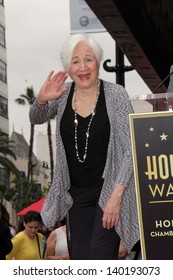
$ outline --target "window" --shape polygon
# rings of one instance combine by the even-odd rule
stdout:
[[[6,169],[2,167],[0,167],[0,184],[7,186],[9,186],[10,181],[9,179],[10,175],[9,177],[9,171]]]
[[[9,170],[8,170],[1,165],[0,168],[0,184],[7,186],[9,186],[10,182],[10,174]],[[8,140],[9,138],[8,134],[4,133],[0,130],[0,131],[1,140],[10,141]],[[2,154],[1,156],[3,156]]]
[[[0,80],[6,83],[7,83],[7,66],[1,59],[0,61]]]
[[[9,141],[9,137],[7,133],[2,132],[0,128],[0,139],[3,141],[7,141],[8,142]]]
[[[5,29],[1,24],[0,26],[0,45],[4,47],[4,49],[6,45],[5,42]]]
[[[5,98],[1,96],[0,97],[0,115],[6,118],[8,118],[8,100]]]

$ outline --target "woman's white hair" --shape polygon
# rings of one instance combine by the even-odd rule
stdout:
[[[82,34],[74,34],[69,37],[65,42],[61,50],[60,55],[63,67],[65,68],[63,69],[67,71],[69,70],[72,57],[74,50],[77,45],[82,42],[85,42],[93,51],[100,66],[100,63],[102,59],[103,51],[100,45],[92,38],[88,35],[84,33],[80,33]]]

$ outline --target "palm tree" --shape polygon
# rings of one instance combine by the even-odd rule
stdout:
[[[17,212],[21,210],[30,204],[43,197],[43,196],[40,190],[40,192],[37,197],[34,197],[34,193],[35,189],[36,181],[30,180],[26,179],[28,178],[23,179],[23,178],[16,177],[12,182],[13,185],[10,190],[6,195],[6,200],[11,201],[13,207]]]
[[[50,175],[51,179],[51,184],[53,180],[54,165],[53,154],[52,139],[51,126],[51,122],[50,118],[47,122],[47,126],[48,142],[49,147],[50,161],[50,171],[51,169],[50,173],[51,171]]]
[[[9,193],[10,187],[9,189],[10,182],[9,177],[10,179],[10,172],[17,176],[19,175],[19,171],[10,159],[10,157],[16,160],[16,157],[12,149],[14,147],[10,144],[13,142],[8,140],[8,136],[1,131],[0,132],[0,166],[4,168],[5,176],[4,183],[3,181],[0,185],[0,201],[3,202],[4,197],[6,200],[6,195],[8,191]]]
[[[31,87],[27,87],[26,92],[26,94],[21,94],[19,98],[15,99],[16,102],[21,105],[26,105],[26,103],[31,106],[33,103],[36,97],[32,85]],[[30,143],[29,147],[28,164],[28,177],[27,175],[28,181],[31,176],[31,181],[33,178],[33,174],[32,169],[33,171],[32,160],[33,147],[34,135],[34,124],[31,124],[30,133]],[[52,142],[51,127],[50,118],[47,122],[47,130],[48,140],[50,159],[50,163],[51,175],[50,173],[51,178],[51,182],[52,182],[53,176],[54,165],[53,156]]]
[[[31,123],[30,126],[30,141],[28,157],[28,175],[27,177],[29,181],[30,177],[32,181],[33,177],[33,173],[32,158],[33,150],[34,132],[34,124]],[[30,106],[34,103],[35,97],[36,97],[32,86],[26,88],[26,94],[21,94],[19,98],[15,99],[16,102],[21,105],[26,105],[26,104]]]
[[[12,143],[12,141],[10,141],[6,138],[8,137],[4,137],[5,135],[1,130],[0,133],[0,165],[4,167],[7,171],[11,172],[16,175],[18,174],[18,170],[11,160],[6,156],[9,156],[16,160],[16,156],[14,152],[12,150],[13,146],[11,145]]]

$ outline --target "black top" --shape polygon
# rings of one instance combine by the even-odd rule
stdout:
[[[0,260],[4,260],[6,259],[6,255],[10,253],[13,247],[11,240],[11,236],[10,229],[7,225],[0,224]]]
[[[102,186],[103,182],[102,174],[105,166],[108,145],[110,133],[110,126],[106,108],[103,85],[103,81],[101,79],[100,89],[100,93],[96,108],[96,113],[93,119],[90,127],[90,131],[88,143],[87,155],[86,159],[84,163],[80,163],[77,159],[76,154],[74,136],[75,127],[74,126],[74,111],[72,107],[72,99],[74,91],[74,82],[72,84],[64,113],[61,121],[60,130],[62,138],[66,153],[69,170],[71,185],[76,188],[93,188],[96,190],[100,190]],[[88,125],[91,115],[84,117],[77,114],[78,123],[77,132],[78,150],[80,158],[83,158],[85,144],[86,142],[86,133]]]

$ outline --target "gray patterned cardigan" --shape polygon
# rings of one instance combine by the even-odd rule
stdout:
[[[129,124],[129,114],[133,112],[128,96],[125,90],[122,86],[105,81],[103,81],[107,111],[110,123],[110,137],[108,149],[106,165],[103,173],[104,181],[99,201],[100,208],[104,209],[105,204],[110,196],[114,186],[119,183],[124,185],[126,187],[121,208],[121,214],[119,222],[115,229],[123,241],[128,252],[131,250],[134,245],[139,239],[139,233],[135,188],[134,181],[133,168]],[[58,219],[63,219],[72,205],[73,201],[68,191],[70,184],[69,172],[65,152],[60,133],[60,122],[65,108],[71,85],[71,83],[66,83],[65,85],[67,89],[66,93],[59,98],[50,102],[42,108],[36,102],[31,106],[29,114],[31,123],[34,124],[42,124],[50,117],[56,115],[56,163],[53,182],[43,206],[41,214],[43,219],[44,224],[48,227],[53,227]]]

